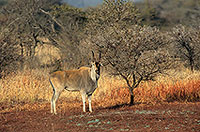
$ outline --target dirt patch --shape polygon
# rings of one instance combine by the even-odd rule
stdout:
[[[200,128],[200,103],[174,103],[158,105],[145,105],[143,104],[131,106],[126,105],[122,105],[103,108],[97,108],[94,106],[94,113],[83,113],[81,103],[79,107],[71,107],[69,108],[61,102],[58,106],[58,115],[51,115],[49,107],[50,103],[43,103],[41,104],[30,104],[18,105],[9,109],[5,106],[1,104],[0,113],[0,132],[15,132],[13,131],[22,132],[39,132],[55,132],[82,131],[80,132],[89,131],[128,131],[151,131],[155,132],[160,131],[172,132],[170,131],[183,132],[199,132]]]

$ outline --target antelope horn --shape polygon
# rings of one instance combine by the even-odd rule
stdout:
[[[99,62],[101,59],[101,51],[99,51]]]
[[[92,50],[92,61],[96,60],[95,59],[94,56],[94,52]]]

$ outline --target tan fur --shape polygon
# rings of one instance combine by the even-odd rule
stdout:
[[[60,91],[64,89],[71,91],[79,91],[84,88],[89,88],[94,86],[95,84],[90,77],[90,68],[88,67],[82,67],[79,69],[75,70],[63,71],[59,71],[55,72],[50,75],[50,79],[54,86],[58,88],[56,89]],[[90,91],[90,89],[87,90]]]
[[[57,71],[51,74],[49,79],[54,91],[51,102],[51,112],[56,114],[56,108],[55,104],[61,93],[64,89],[68,90],[69,91],[80,91],[82,96],[83,104],[83,110],[85,113],[85,102],[86,94],[88,97],[89,104],[89,108],[90,112],[92,112],[91,103],[91,96],[97,87],[97,83],[99,76],[96,72],[97,68],[95,63],[94,61],[91,68],[89,67],[82,67],[78,69],[74,70],[61,71]],[[101,66],[99,65],[98,65],[99,67]]]

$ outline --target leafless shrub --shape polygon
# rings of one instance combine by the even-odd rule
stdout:
[[[174,56],[177,58],[181,58],[180,59],[186,66],[187,67],[189,66],[192,72],[195,69],[199,69],[200,67],[199,68],[200,62],[199,64],[200,56],[200,29],[198,26],[197,28],[191,27],[186,27],[182,25],[177,25],[179,26],[174,27],[170,33],[169,33],[171,36],[172,47],[173,46],[171,50],[174,52]]]
[[[62,54],[61,55],[62,66],[63,65],[67,64],[66,68],[73,67],[77,67],[80,63],[81,58],[82,60],[82,55],[79,55],[80,51],[78,47],[79,45],[79,36],[81,36],[79,31],[82,20],[84,21],[84,17],[80,10],[69,6],[65,4],[59,5],[60,0],[15,0],[2,8],[1,13],[2,17],[6,18],[5,24],[4,22],[1,34],[7,34],[7,36],[13,39],[18,46],[18,50],[19,54],[23,56],[22,66],[26,65],[30,68],[36,68],[40,65],[38,60],[36,56],[36,47],[40,44],[47,44],[52,45],[58,48]],[[41,40],[40,38],[46,38],[50,41],[47,43]]]
[[[137,26],[133,24],[126,26],[124,24],[118,23],[118,20],[113,23],[102,23],[102,25],[92,23],[93,27],[95,34],[89,37],[89,41],[91,41],[94,47],[102,52],[102,56],[104,61],[104,65],[107,65],[111,74],[119,76],[126,80],[131,96],[130,100],[130,104],[134,104],[134,97],[133,90],[138,87],[141,82],[154,79],[154,78],[158,73],[162,73],[170,68],[172,64],[170,56],[168,52],[165,47],[169,42],[165,34],[161,33],[157,28],[145,27]],[[104,19],[106,16],[101,15]],[[99,13],[100,14],[103,12]]]
[[[19,65],[22,59],[22,55],[21,57],[18,53],[17,46],[14,41],[5,36],[0,36],[0,79],[3,76],[8,74],[9,73],[14,71],[19,68],[20,65]]]
[[[35,49],[39,43],[38,37],[44,35],[44,34],[40,28],[38,28],[39,23],[45,22],[41,20],[44,17],[41,17],[39,9],[43,7],[47,7],[53,3],[57,0],[51,0],[47,2],[46,0],[39,1],[37,0],[15,0],[11,2],[10,2],[2,8],[0,13],[3,18],[6,18],[6,20],[1,26],[1,36],[7,36],[8,39],[12,40],[13,45],[12,48],[13,49],[17,50],[18,54],[24,58],[21,61],[21,66],[23,67],[25,62],[31,62],[29,66],[34,68],[35,60]]]
[[[83,37],[83,33],[81,31],[83,30],[83,26],[86,19],[83,11],[80,9],[75,8],[65,4],[61,5],[56,5],[51,8],[51,11],[47,11],[43,9],[40,9],[41,13],[43,13],[46,17],[45,16],[46,20],[44,20],[48,22],[41,25],[43,32],[45,32],[45,37],[46,37],[50,40],[51,44],[60,49],[61,53],[62,53],[61,58],[61,59],[64,69],[69,69],[74,67],[78,67],[83,61],[85,56],[81,52],[79,47],[80,41]]]
[[[170,68],[172,64],[171,58],[165,46],[169,43],[167,36],[161,32],[156,28],[137,26],[136,24],[140,22],[139,15],[136,8],[128,1],[118,0],[106,0],[103,5],[103,7],[91,14],[94,14],[90,16],[90,20],[87,27],[89,32],[88,43],[91,43],[91,47],[101,51],[104,65],[107,65],[109,71],[112,75],[116,75],[122,77],[126,82],[130,92],[130,104],[134,104],[134,97],[133,90],[137,88],[141,82],[149,80],[153,80],[157,74],[162,73]]]

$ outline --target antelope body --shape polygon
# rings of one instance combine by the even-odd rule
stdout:
[[[88,98],[89,106],[89,111],[92,112],[91,99],[91,97],[98,85],[98,80],[100,76],[100,65],[99,61],[93,61],[91,64],[91,67],[82,67],[78,69],[72,70],[61,71],[57,71],[51,74],[49,80],[53,88],[53,95],[51,101],[51,113],[57,114],[56,111],[56,102],[58,99],[63,90],[74,91],[78,91],[81,93],[83,104],[83,112],[86,112],[85,108],[86,96],[87,94]],[[93,59],[94,58],[94,54],[92,51],[93,55]],[[99,59],[100,61],[100,53],[99,55]]]

